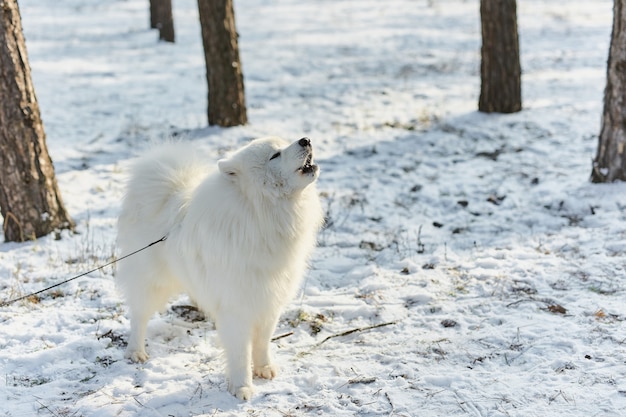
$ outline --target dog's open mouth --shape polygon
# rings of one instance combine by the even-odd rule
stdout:
[[[313,163],[313,154],[311,151],[307,156],[303,166],[298,170],[305,174],[309,174],[314,173],[318,169],[317,165]]]

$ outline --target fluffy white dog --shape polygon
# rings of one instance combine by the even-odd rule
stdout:
[[[172,295],[186,291],[202,310],[212,317],[226,353],[229,391],[239,399],[248,400],[252,394],[252,370],[256,376],[270,379],[276,376],[277,368],[272,361],[269,349],[270,340],[282,310],[297,290],[316,242],[316,235],[323,222],[323,215],[315,183],[320,171],[313,161],[313,151],[308,137],[289,144],[276,136],[254,140],[228,158],[217,161],[218,170],[210,170],[195,150],[184,144],[170,144],[157,149],[137,162],[133,167],[118,223],[118,243],[123,256],[163,236],[168,239],[120,262],[116,279],[130,307],[131,328],[126,357],[141,362],[147,360],[144,341],[148,319],[158,310],[162,309]]]

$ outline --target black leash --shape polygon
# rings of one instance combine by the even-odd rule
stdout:
[[[0,307],[4,307],[39,294],[84,276],[99,270],[115,263],[129,257],[134,255],[156,244],[165,241],[167,238],[167,234],[161,238],[137,250],[118,259],[116,259],[106,264],[66,280],[33,293],[11,300],[0,303]]]

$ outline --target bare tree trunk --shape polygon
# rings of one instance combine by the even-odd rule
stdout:
[[[521,71],[519,53],[519,44],[517,27],[516,0],[481,0],[480,7],[482,34],[481,63],[481,89],[479,101],[479,111],[486,112],[513,113],[521,110]]]
[[[175,36],[173,19],[172,8],[172,0],[158,0],[158,12],[159,20],[158,24],[159,32],[159,39],[168,42],[175,43]]]
[[[150,26],[159,30],[159,39],[168,42],[175,43],[175,34],[172,9],[172,0],[150,0]]]
[[[238,35],[236,31],[233,4],[233,0],[198,0],[200,18],[206,66],[206,73],[208,85],[208,120],[210,125],[217,125],[225,127],[242,125],[247,122],[243,77],[238,47]]]
[[[150,28],[153,29],[157,29],[158,27],[158,11],[157,4],[158,0],[149,0],[150,9]]]
[[[45,235],[55,230],[75,227],[64,207],[56,181],[52,162],[47,151],[43,126],[32,82],[21,24],[21,18],[16,0],[1,0],[0,5],[0,84],[0,211],[4,219],[3,232],[6,241],[22,241]]]
[[[596,157],[593,162],[591,181],[595,183],[619,181],[626,181],[626,34],[626,0],[614,0],[614,16],[607,71],[607,82],[604,94],[604,106],[601,129]]]

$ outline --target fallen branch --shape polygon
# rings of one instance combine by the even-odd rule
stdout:
[[[294,332],[292,331],[287,333],[286,333],[275,337],[270,340],[273,342],[274,342],[283,338],[288,337],[294,334]]]
[[[367,331],[383,327],[397,324],[397,321],[387,322],[365,327],[357,328],[346,331],[328,336],[314,346],[317,347],[321,345],[331,339],[339,337],[347,336],[354,333]]]
[[[389,392],[385,392],[385,396],[388,402],[391,407],[391,410],[390,415],[394,414],[395,412],[395,406],[392,401],[388,393]]]
[[[529,298],[525,298],[517,300],[506,305],[506,307],[512,307],[525,302],[534,302],[543,303],[549,305],[556,305],[556,304],[553,300],[549,299],[539,299],[532,297],[527,297]]]
[[[349,384],[370,384],[376,381],[378,379],[375,377],[359,377],[351,379],[346,383]]]
[[[510,303],[505,306],[508,307],[512,307],[525,302],[535,302],[540,301],[534,298],[530,297],[528,298],[520,299]]]
[[[44,409],[51,413],[53,416],[58,417],[58,414],[53,411],[47,406],[44,404],[38,399],[36,401],[38,402],[41,407],[41,409]]]

